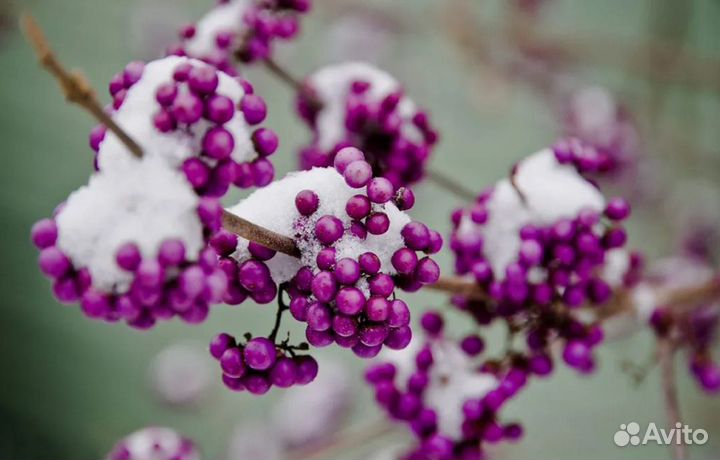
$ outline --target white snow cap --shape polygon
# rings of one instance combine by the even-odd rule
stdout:
[[[128,288],[133,276],[117,265],[115,257],[118,250],[123,244],[131,242],[136,244],[144,257],[156,258],[160,244],[167,239],[180,239],[185,245],[187,259],[193,259],[203,247],[202,225],[197,213],[198,198],[182,173],[167,167],[162,160],[155,156],[138,160],[134,159],[120,171],[112,170],[98,172],[91,177],[89,183],[71,194],[57,217],[58,233],[58,247],[69,256],[76,267],[87,267],[91,273],[94,286],[109,292],[125,292]]]
[[[496,279],[500,280],[504,279],[506,266],[516,260],[521,242],[519,234],[521,228],[526,225],[548,226],[562,218],[575,218],[582,209],[590,209],[601,213],[605,206],[605,200],[596,187],[580,175],[573,166],[560,164],[551,149],[545,149],[528,157],[518,164],[515,179],[518,188],[527,199],[527,203],[523,203],[507,177],[497,183],[487,204],[489,216],[487,224],[479,225],[471,220],[469,213],[464,214],[457,231],[458,236],[471,238],[475,235],[482,235],[484,242],[483,247]]]
[[[294,387],[284,391],[282,397],[273,409],[272,419],[277,434],[284,444],[291,447],[303,445],[323,439],[339,429],[343,418],[349,411],[353,398],[353,386],[347,368],[339,361],[326,357],[319,357],[319,373],[315,380],[307,385]]]
[[[200,59],[211,57],[217,53],[218,49],[215,39],[217,35],[224,32],[239,33],[244,26],[243,16],[251,4],[250,0],[232,0],[226,3],[222,3],[218,4],[213,8],[195,24],[195,33],[193,37],[184,42],[184,47],[188,55]]]
[[[155,98],[158,87],[164,84],[173,82],[173,73],[177,66],[183,63],[190,63],[194,66],[209,66],[198,60],[175,56],[169,56],[146,64],[141,79],[130,88],[121,107],[111,115],[114,121],[140,145],[147,156],[159,156],[172,167],[179,167],[185,159],[200,153],[203,134],[213,125],[204,119],[193,125],[193,131],[177,130],[165,133],[160,132],[154,125],[153,117],[161,108]],[[234,117],[222,126],[234,136],[235,146],[231,156],[238,163],[250,161],[256,157],[251,137],[251,131],[247,124],[241,111],[236,111]],[[109,130],[99,147],[98,158],[100,170],[114,169],[125,165],[134,158],[124,144]],[[245,94],[239,82],[225,73],[218,71],[219,83],[216,93],[230,98],[237,105]],[[182,85],[180,91],[188,91],[186,86]]]
[[[433,364],[429,370],[429,383],[422,398],[425,405],[437,413],[438,433],[453,439],[458,439],[462,436],[463,405],[467,400],[481,398],[498,386],[498,380],[490,374],[478,372],[472,360],[462,350],[456,342],[448,338],[432,338],[428,343],[433,356]],[[415,356],[422,346],[421,339],[413,338],[409,346],[402,350],[383,350],[378,361],[393,363],[397,368],[396,381],[406,382],[415,368]]]
[[[604,146],[611,143],[616,133],[617,125],[617,108],[613,96],[604,88],[596,86],[589,86],[581,89],[572,95],[570,103],[571,114],[579,135],[591,143]]]
[[[310,218],[304,229],[311,237],[308,243],[298,240],[298,245],[302,255],[301,259],[278,253],[275,257],[266,262],[276,283],[289,281],[302,266],[309,266],[317,269],[316,256],[323,247],[314,236],[315,222],[324,215],[332,215],[341,220],[347,230],[352,220],[345,212],[346,200],[365,189],[354,189],[347,185],[343,177],[332,167],[328,167],[290,173],[282,179],[256,191],[233,207],[229,208],[230,212],[283,235],[294,237],[298,232],[294,223],[300,216],[295,206],[295,198],[298,192],[306,189],[314,191],[319,199],[319,208]],[[347,257],[355,259],[361,254],[370,251],[380,257],[382,273],[395,274],[391,261],[392,253],[405,246],[400,231],[410,220],[409,216],[400,210],[392,203],[388,201],[383,207],[390,220],[390,226],[387,232],[381,235],[368,234],[366,239],[362,240],[346,232],[335,244],[338,260]],[[233,256],[240,261],[248,259],[250,255],[247,249],[248,241],[240,238],[237,250]]]
[[[172,429],[163,427],[149,427],[135,432],[124,438],[121,442],[126,449],[130,452],[130,458],[137,460],[160,460],[176,458],[177,453],[183,446],[183,440],[182,436]],[[199,453],[194,449],[183,454],[183,458],[190,460],[196,460],[200,458]]]
[[[318,145],[322,151],[332,150],[338,142],[345,140],[345,123],[346,101],[354,81],[362,81],[370,83],[370,87],[365,95],[371,102],[378,103],[386,96],[402,88],[400,84],[389,74],[367,63],[361,62],[347,62],[338,64],[326,66],[318,70],[308,77],[307,82],[315,91],[323,106],[317,118]],[[416,111],[415,105],[408,97],[403,96],[398,106],[399,115],[408,120],[413,116]],[[422,139],[421,134],[412,123],[404,123],[402,128],[409,135]]]

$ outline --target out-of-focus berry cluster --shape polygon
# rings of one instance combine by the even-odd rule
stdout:
[[[354,146],[363,150],[375,176],[387,178],[395,187],[413,184],[423,178],[431,152],[438,139],[438,134],[430,123],[427,113],[417,109],[398,83],[386,73],[367,64],[351,62],[321,69],[307,79],[303,91],[299,92],[297,105],[299,114],[313,130],[313,142],[299,152],[301,168],[332,165],[337,152],[347,146]]]
[[[278,40],[290,40],[297,36],[300,29],[299,17],[311,9],[311,0],[219,0],[214,8],[195,24],[186,25],[179,31],[180,43],[168,49],[168,54],[192,57],[206,62],[231,75],[237,74],[235,60],[250,63],[272,57],[273,43]]]
[[[430,310],[421,319],[425,338],[424,343],[402,352],[405,356],[400,357],[388,354],[387,359],[368,367],[366,379],[374,389],[376,401],[384,408],[393,420],[408,424],[418,442],[401,458],[414,459],[483,459],[485,444],[506,440],[515,441],[522,436],[522,427],[516,423],[500,424],[499,413],[503,406],[523,388],[531,371],[526,366],[516,363],[504,369],[480,366],[477,359],[484,349],[484,343],[478,335],[469,335],[458,342],[444,335],[442,315]]]

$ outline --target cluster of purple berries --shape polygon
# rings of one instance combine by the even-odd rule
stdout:
[[[155,92],[156,111],[152,118],[155,129],[160,133],[187,132],[200,138],[200,151],[183,162],[182,170],[193,187],[200,195],[219,197],[224,195],[232,184],[240,188],[261,187],[271,182],[274,176],[274,167],[267,157],[275,152],[279,143],[277,135],[270,129],[259,127],[252,132],[251,139],[257,158],[248,162],[237,162],[231,157],[237,146],[244,145],[245,140],[238,140],[226,124],[241,114],[248,126],[256,126],[265,120],[267,112],[265,101],[254,92],[251,84],[241,78],[237,78],[245,93],[238,105],[229,97],[218,93],[219,71],[208,65],[186,61],[177,65],[173,73],[173,80],[160,85]],[[119,110],[122,106],[129,89],[142,79],[144,63],[136,61],[129,64],[111,80],[109,88],[115,110]],[[90,144],[95,152],[99,152],[106,133],[106,128],[99,124],[90,134]]]
[[[622,173],[636,165],[641,146],[637,124],[627,109],[609,92],[603,88],[595,87],[584,87],[572,91],[570,100],[565,105],[561,118],[562,130],[567,139],[561,143],[567,144],[560,149],[566,150],[576,150],[581,162],[586,162],[588,156],[596,156],[599,167],[591,172],[605,176]]]
[[[659,337],[673,336],[688,350],[690,372],[703,390],[708,393],[717,393],[720,389],[720,365],[712,359],[712,347],[716,339],[720,322],[720,313],[716,305],[704,305],[696,308],[688,314],[676,314],[669,308],[661,307],[654,310],[650,318],[650,324]]]
[[[362,240],[369,234],[381,235],[389,231],[390,219],[383,210],[384,204],[393,201],[401,211],[410,208],[414,202],[413,192],[403,187],[396,191],[391,182],[384,178],[372,177],[372,168],[358,149],[349,146],[338,153],[334,165],[351,188],[366,190],[351,197],[346,204],[346,213],[353,221],[347,230],[340,219],[331,215],[324,215],[317,219],[311,232],[299,232],[318,241],[323,247],[316,256],[317,272],[310,267],[302,267],[291,281],[288,291],[291,297],[290,310],[295,319],[307,323],[306,336],[311,345],[322,347],[334,342],[343,347],[350,348],[360,357],[367,358],[377,355],[384,344],[393,349],[403,349],[411,340],[411,331],[409,327],[410,313],[406,303],[394,297],[395,287],[411,290],[436,282],[440,274],[438,265],[428,256],[418,258],[417,251],[433,254],[439,251],[442,245],[441,235],[419,222],[411,222],[405,225],[401,232],[405,245],[394,252],[391,261],[398,274],[394,276],[381,272],[381,259],[373,252],[362,253],[356,259],[348,257],[337,259],[335,245],[347,232]],[[295,225],[304,226],[320,206],[319,197],[312,190],[303,190],[296,195],[296,207],[300,215]]]
[[[228,280],[228,286],[222,301],[230,305],[238,305],[250,297],[258,304],[266,304],[274,300],[278,293],[278,286],[272,278],[270,271],[265,262],[275,256],[276,251],[254,242],[249,242],[248,249],[251,257],[239,264],[232,256],[237,247],[239,237],[221,228],[210,240],[210,244],[220,256],[219,265],[220,269],[224,271]]]
[[[182,241],[168,238],[159,246],[156,258],[143,257],[137,245],[129,242],[119,247],[116,254],[116,264],[133,277],[127,292],[108,292],[93,286],[92,276],[86,267],[76,267],[65,253],[56,245],[58,237],[58,227],[54,219],[42,219],[34,225],[31,232],[32,243],[40,250],[39,265],[42,272],[53,281],[53,292],[58,301],[68,304],[79,302],[83,313],[90,318],[109,322],[126,321],[128,325],[140,329],[150,328],[158,321],[179,317],[189,323],[200,323],[207,317],[210,304],[220,302],[225,294],[228,282],[225,273],[218,267],[217,254],[212,248],[205,248],[195,255],[186,254],[186,249]],[[221,207],[215,199],[203,198],[197,210],[203,225],[206,237],[219,229],[221,220]]]
[[[575,309],[585,305],[601,305],[610,299],[614,288],[600,276],[608,251],[623,247],[627,239],[625,229],[619,224],[630,215],[630,207],[623,199],[613,198],[607,205],[602,216],[593,211],[582,211],[573,219],[561,219],[546,227],[527,225],[520,230],[520,246],[516,259],[505,267],[504,277],[497,279],[484,251],[482,237],[470,238],[459,236],[457,230],[466,211],[461,209],[453,213],[454,232],[451,241],[451,248],[456,256],[455,267],[458,274],[471,274],[488,294],[487,299],[472,299],[457,295],[453,300],[456,305],[473,316],[479,324],[487,324],[497,317],[514,324],[528,315],[532,321],[527,338],[531,350],[543,350],[555,335],[567,340],[563,357],[569,365],[581,371],[591,371],[594,366],[590,349],[602,340],[602,331],[596,326],[587,326],[575,318]],[[489,216],[486,204],[492,195],[491,191],[481,195],[468,213],[474,223],[481,226],[487,222]],[[633,254],[623,281],[627,286],[636,280],[641,265],[640,255]]]
[[[207,37],[197,38],[198,25],[192,24],[183,27],[179,32],[181,43],[168,50],[168,54],[193,57],[202,60],[231,75],[237,74],[234,63],[235,58],[244,63],[251,63],[271,57],[273,40],[290,40],[297,36],[300,29],[299,16],[308,12],[311,8],[311,0],[250,0],[243,10],[241,15],[231,27],[221,27],[212,31],[211,43],[203,44],[203,53],[196,56],[188,42],[198,39],[208,41]],[[221,8],[236,2],[247,2],[243,0],[219,0],[217,8]]]
[[[561,164],[569,164],[575,167],[580,174],[590,176],[595,176],[613,172],[619,167],[617,158],[607,150],[584,141],[576,137],[569,137],[558,140],[553,144],[552,149],[556,159]]]
[[[318,374],[318,363],[314,358],[308,355],[292,355],[288,357],[282,347],[275,344],[269,338],[261,337],[251,338],[244,344],[238,343],[234,337],[225,333],[221,333],[214,338],[210,345],[210,354],[219,361],[223,374],[222,378],[225,385],[232,390],[237,391],[245,390],[254,395],[263,395],[273,386],[281,388],[288,388],[295,385],[304,385],[313,381]]]
[[[393,420],[408,424],[419,442],[401,458],[421,460],[445,460],[464,459],[471,460],[483,458],[483,444],[496,443],[504,440],[516,441],[523,435],[522,427],[515,423],[501,425],[498,420],[498,414],[503,405],[518,393],[526,384],[529,370],[519,367],[511,367],[500,376],[500,371],[493,368],[492,373],[497,379],[497,387],[478,397],[466,399],[462,404],[462,418],[459,438],[453,438],[439,430],[437,411],[426,404],[425,396],[430,385],[443,385],[443,381],[433,382],[431,375],[438,359],[433,353],[433,341],[449,339],[442,338],[443,320],[439,313],[431,311],[424,314],[421,321],[427,341],[414,356],[414,368],[405,382],[397,378],[398,368],[392,363],[384,362],[373,365],[366,371],[366,379],[374,389],[375,398]],[[460,342],[460,349],[471,358],[478,356],[484,348],[483,340],[477,335],[469,335]],[[491,372],[482,366],[477,372]]]
[[[427,112],[417,111],[410,118],[400,112],[400,104],[404,96],[401,90],[393,92],[376,102],[370,98],[372,82],[356,80],[352,83],[347,97],[344,116],[345,138],[334,146],[331,151],[325,151],[319,146],[317,133],[313,144],[302,149],[300,153],[300,165],[304,170],[317,166],[323,167],[332,165],[337,153],[345,147],[354,146],[364,151],[373,170],[374,176],[387,178],[395,187],[407,186],[417,182],[424,177],[427,164],[433,148],[438,140],[438,132],[431,126]],[[317,132],[317,117],[322,107],[317,100],[313,89],[309,84],[306,91],[299,92],[297,104],[299,115]]]

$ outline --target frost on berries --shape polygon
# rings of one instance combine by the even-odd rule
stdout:
[[[44,274],[53,280],[53,290],[59,301],[66,303],[80,302],[84,313],[89,317],[109,321],[126,320],[130,325],[140,328],[150,327],[158,320],[179,316],[192,324],[201,321],[207,316],[208,304],[221,300],[227,284],[225,274],[215,267],[217,257],[214,251],[206,247],[207,237],[219,228],[221,208],[215,200],[197,196],[180,172],[168,168],[160,158],[152,157],[139,161],[135,160],[125,168],[99,172],[93,175],[87,185],[74,192],[58,210],[54,218],[38,222],[32,229],[32,242],[40,249],[39,264]]]
[[[143,460],[147,459],[160,460],[200,460],[200,454],[193,442],[170,428],[162,427],[147,427],[133,433],[119,441],[107,456],[108,460]]]
[[[356,146],[365,152],[376,176],[386,177],[397,187],[414,183],[423,178],[427,162],[437,138],[437,132],[430,126],[427,114],[417,108],[414,102],[404,94],[403,88],[393,77],[383,71],[363,62],[349,62],[323,67],[308,77],[305,82],[306,91],[298,93],[298,110],[301,116],[313,129],[313,141],[299,153],[301,168],[308,169],[314,166],[332,166],[336,153],[343,147]]]
[[[266,185],[273,179],[274,169],[267,157],[275,151],[278,143],[277,136],[266,128],[257,127],[266,117],[265,101],[254,93],[250,84],[238,77],[232,77],[202,62],[181,57],[172,56],[147,63],[133,62],[113,78],[109,87],[113,100],[112,119],[142,147],[145,155],[160,158],[170,167],[182,170],[197,192],[209,196],[223,196],[231,185],[243,188]],[[90,146],[97,152],[96,163],[99,170],[122,168],[135,160],[120,139],[100,125],[90,135]]]
[[[206,62],[232,75],[236,73],[234,60],[238,59],[246,64],[271,57],[273,44],[277,40],[290,40],[299,33],[299,16],[307,12],[311,5],[310,0],[220,0],[209,12],[196,23],[185,26],[179,32],[181,43],[168,49],[169,54],[192,57]]]

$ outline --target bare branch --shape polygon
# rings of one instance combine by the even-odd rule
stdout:
[[[27,38],[33,47],[41,65],[57,80],[66,98],[70,102],[78,105],[87,111],[98,121],[111,130],[136,157],[143,157],[143,152],[141,148],[127,133],[123,131],[105,111],[97,99],[94,91],[85,77],[79,71],[68,71],[60,62],[54,54],[48,43],[42,30],[33,17],[26,13],[21,16],[21,24]]]
[[[661,369],[661,377],[664,403],[666,412],[668,431],[676,428],[676,424],[682,424],[675,381],[675,373],[673,360],[675,348],[670,338],[659,338],[657,344],[657,354]],[[687,459],[687,449],[683,441],[673,445],[673,458],[676,460],[683,460]]]

